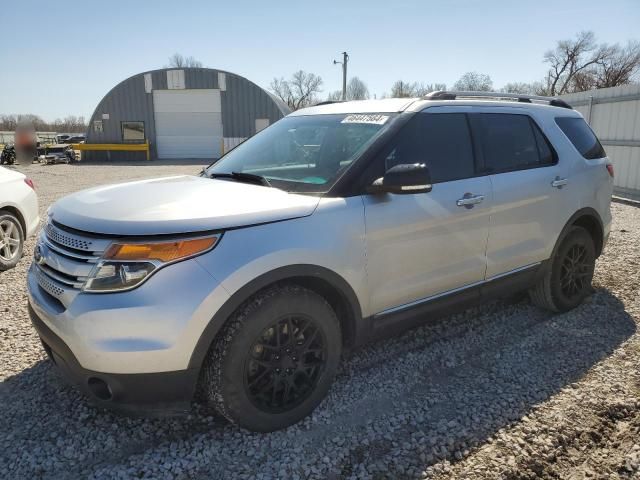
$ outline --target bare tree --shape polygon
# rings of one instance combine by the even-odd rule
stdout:
[[[536,94],[536,87],[534,83],[516,82],[511,82],[504,85],[500,90],[500,92],[508,93],[523,94]]]
[[[546,82],[535,81],[530,83],[522,82],[511,82],[506,84],[499,90],[500,92],[521,94],[534,95],[548,96],[550,95]]]
[[[9,131],[14,131],[19,124],[31,124],[38,131],[51,131],[69,133],[73,133],[86,132],[87,126],[84,116],[68,116],[63,119],[57,119],[50,123],[45,121],[37,115],[31,114],[2,114],[0,117],[0,130]]]
[[[192,56],[186,57],[179,53],[175,53],[169,57],[169,62],[168,67],[173,68],[202,68],[203,64]]]
[[[466,72],[454,85],[454,90],[461,91],[491,91],[493,88],[493,83],[489,75],[476,72]]]
[[[371,98],[369,92],[367,85],[358,77],[354,77],[350,79],[347,88],[346,95],[348,100],[363,100]]]
[[[327,96],[327,101],[332,101],[334,102],[343,100],[342,99],[342,91],[340,90],[334,90],[336,91],[330,92]]]
[[[394,98],[398,98],[413,97],[413,84],[409,82],[406,82],[402,80],[398,80],[392,85],[391,90],[390,97]]]
[[[631,41],[625,46],[620,46],[619,44],[609,45],[604,44],[599,47],[601,51],[601,57],[597,62],[586,69],[577,73],[573,78],[567,90],[576,91],[583,91],[593,89],[612,87],[632,83],[640,70],[640,42],[636,41]]]
[[[413,83],[413,96],[418,97],[422,97],[430,93],[435,91],[446,90],[446,84],[440,83],[427,84],[419,83]]]
[[[598,46],[595,41],[595,36],[593,32],[580,32],[574,40],[560,40],[554,50],[547,51],[544,56],[544,61],[550,65],[546,78],[547,87],[550,95],[558,95],[575,91],[575,78],[585,74],[605,58],[608,54],[606,45]]]
[[[270,85],[270,88],[274,94],[287,104],[293,110],[297,110],[314,104],[316,101],[317,94],[321,92],[322,80],[320,76],[300,70],[293,74],[290,80],[274,78]]]
[[[421,97],[431,92],[438,90],[446,90],[446,85],[441,83],[426,84],[415,82],[406,82],[402,80],[397,80],[392,86],[389,97],[394,98],[417,97]]]
[[[347,101],[356,100],[364,100],[370,98],[370,94],[367,85],[358,77],[352,77],[347,84],[346,99]],[[342,99],[342,90],[336,90],[328,94],[327,99],[329,101],[338,101]]]

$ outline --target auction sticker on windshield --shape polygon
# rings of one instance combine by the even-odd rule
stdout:
[[[374,114],[352,114],[346,116],[340,123],[351,123],[368,124],[372,124],[383,125],[387,121],[389,117],[388,115]]]

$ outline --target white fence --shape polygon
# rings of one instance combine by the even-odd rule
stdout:
[[[614,166],[615,173],[614,184],[614,194],[640,200],[640,85],[629,85],[564,95],[560,97],[581,113],[597,134]]]

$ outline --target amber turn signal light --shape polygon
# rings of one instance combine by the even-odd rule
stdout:
[[[169,262],[195,255],[211,249],[216,243],[219,237],[208,237],[204,238],[190,239],[158,243],[132,243],[128,244],[118,243],[114,244],[108,248],[103,258],[107,260],[132,261],[157,260],[163,262]]]

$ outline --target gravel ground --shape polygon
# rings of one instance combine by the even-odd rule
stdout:
[[[526,299],[510,303],[490,303],[356,351],[345,360],[329,396],[309,419],[284,431],[268,434],[250,434],[209,415],[196,405],[188,418],[168,420],[129,419],[91,408],[82,396],[62,383],[46,358],[30,325],[26,309],[25,275],[29,262],[28,256],[12,271],[0,274],[0,474],[5,478],[179,478],[271,478],[487,478],[521,479],[534,478],[640,478],[640,335],[636,332],[640,314],[640,208],[614,203],[614,222],[609,245],[597,264],[594,293],[582,307],[558,316],[533,308]],[[35,180],[43,212],[54,199],[83,187],[122,180],[198,171],[199,166],[18,166]],[[29,255],[34,245],[31,239],[26,249]]]

